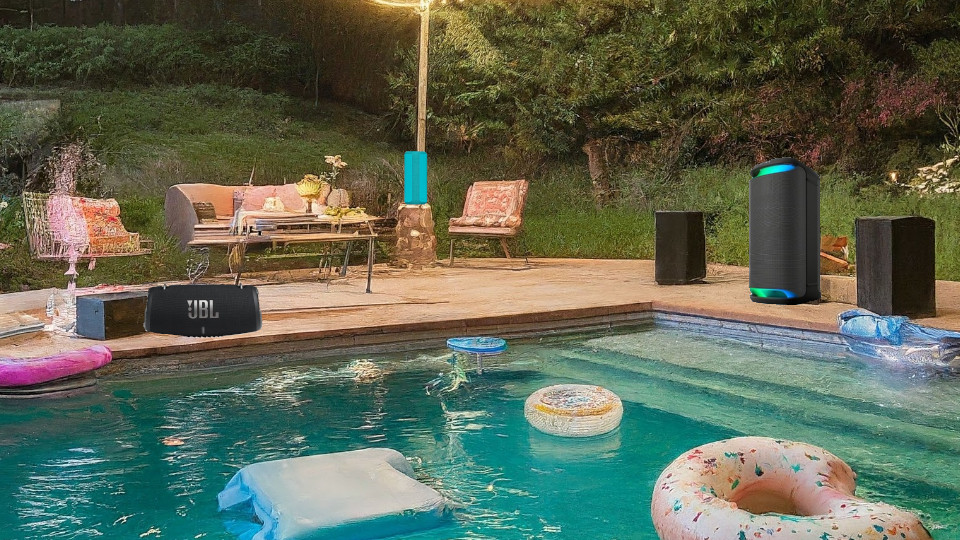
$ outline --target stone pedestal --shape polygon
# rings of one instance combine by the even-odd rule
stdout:
[[[397,244],[393,264],[398,267],[415,268],[421,268],[433,265],[436,261],[436,246],[437,242],[434,230],[434,222],[429,204],[421,205],[400,205],[398,213],[398,222],[396,228]]]

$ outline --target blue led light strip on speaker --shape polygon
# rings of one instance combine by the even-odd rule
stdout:
[[[795,169],[796,167],[795,165],[785,164],[779,165],[774,165],[762,168],[758,172],[754,178],[766,175],[789,171]]]

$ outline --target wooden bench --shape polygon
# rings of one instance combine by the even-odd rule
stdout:
[[[166,192],[164,206],[165,225],[168,232],[179,241],[180,248],[186,250],[195,239],[200,241],[203,237],[227,234],[234,211],[234,192],[245,188],[245,186],[226,186],[196,183],[197,184],[180,184],[170,187]],[[193,204],[206,201],[213,205],[217,219],[215,223],[201,223]]]
[[[269,186],[251,186],[247,185],[233,186],[199,183],[173,185],[168,189],[165,196],[164,209],[165,224],[168,232],[179,241],[181,249],[187,250],[192,241],[228,233],[232,219],[236,212],[235,206],[258,201],[260,205],[265,195],[281,197],[286,207],[293,211],[302,211],[305,207],[305,203],[296,192],[296,186],[292,184]],[[213,206],[216,222],[200,222],[194,203],[208,203]]]

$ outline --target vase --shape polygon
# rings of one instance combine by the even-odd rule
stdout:
[[[348,192],[346,189],[339,188],[331,190],[331,191],[327,198],[327,206],[346,208],[350,207],[350,197]]]

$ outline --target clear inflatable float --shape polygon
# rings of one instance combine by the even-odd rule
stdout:
[[[840,313],[838,317],[838,329],[851,352],[862,357],[882,360],[899,367],[915,367],[951,371],[960,370],[960,333],[925,326],[910,322],[908,317],[900,316],[884,316],[862,309],[854,309]]]

